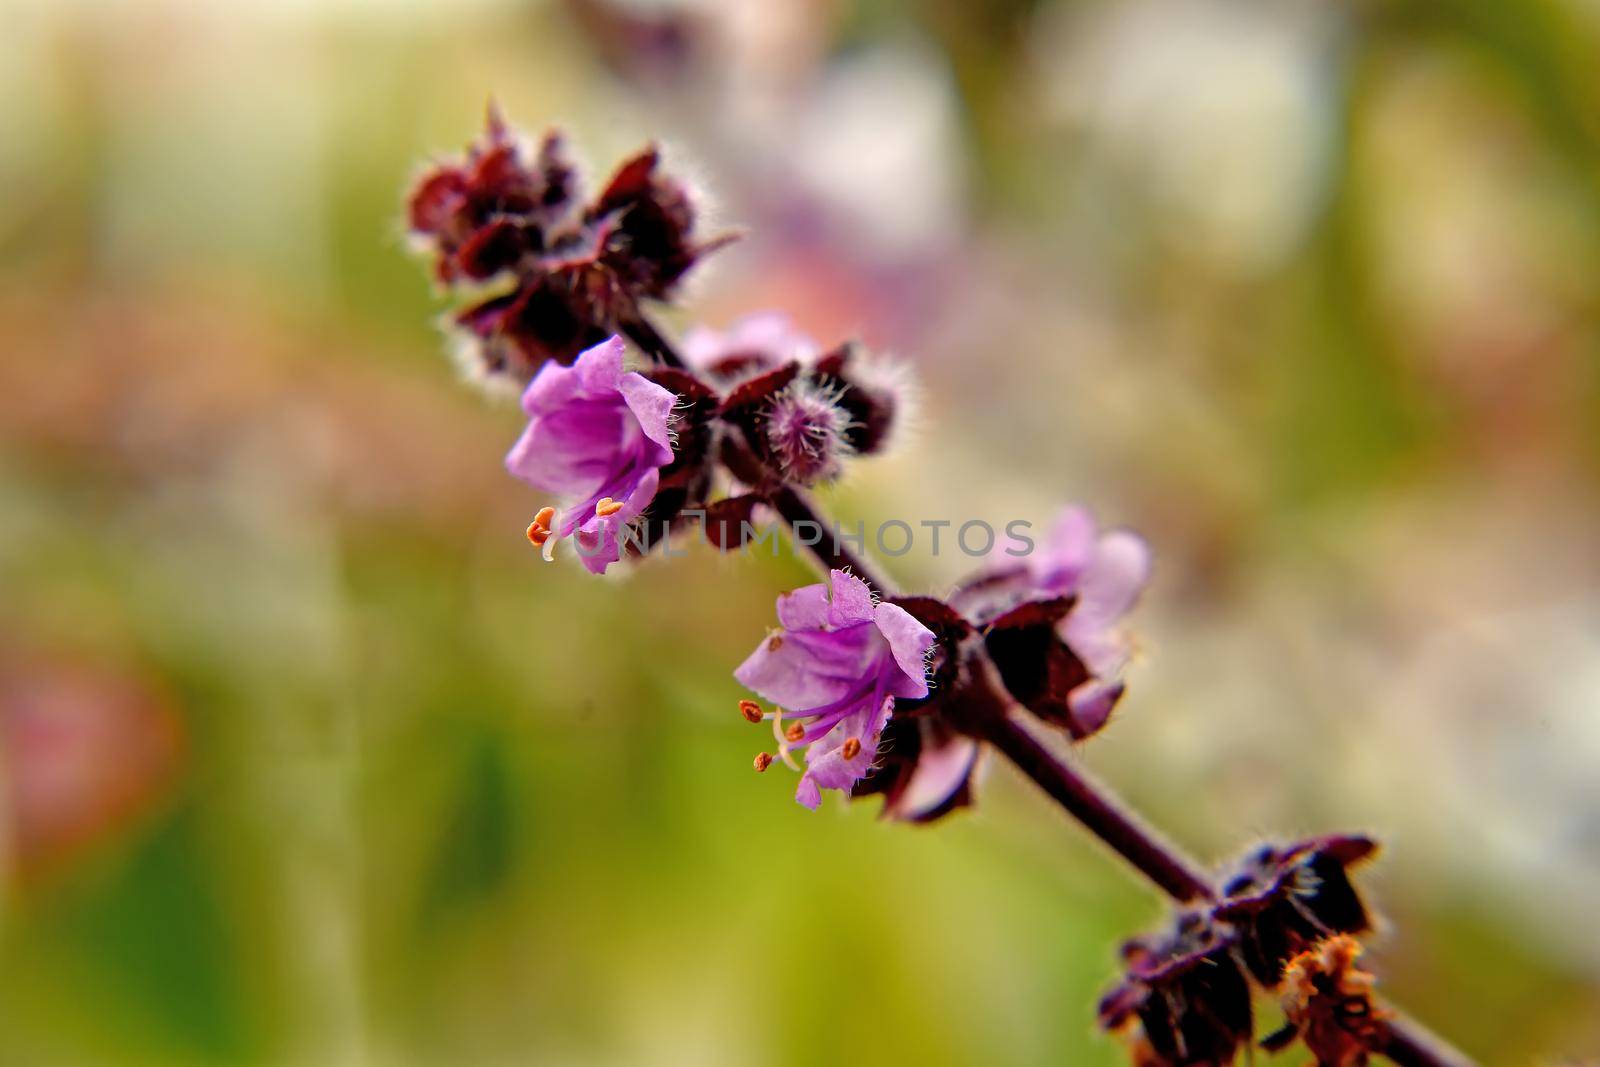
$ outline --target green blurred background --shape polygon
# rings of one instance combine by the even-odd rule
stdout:
[[[1136,620],[1144,650],[1117,723],[1081,755],[1187,845],[1219,861],[1261,835],[1367,829],[1390,843],[1368,880],[1390,922],[1369,953],[1390,994],[1490,1064],[1600,1056],[1600,94],[1600,8],[1592,0],[979,2],[352,0],[0,1],[0,1064],[1117,1064],[1123,1053],[1091,1025],[1119,941],[1159,918],[1160,902],[1003,767],[988,768],[978,809],[928,829],[881,824],[870,806],[798,809],[790,778],[748,770],[762,739],[739,719],[731,670],[769,623],[773,595],[807,575],[793,559],[657,559],[617,583],[537,561],[521,534],[538,501],[499,468],[517,414],[458,383],[433,324],[446,305],[405,251],[398,206],[416,168],[475,135],[491,94],[527,129],[565,123],[597,171],[644,138],[659,137],[747,240],[702,271],[673,327],[781,306],[828,343],[851,333],[910,362],[921,385],[917,430],[828,496],[850,518],[1034,520],[1075,498],[1150,536],[1159,570]],[[905,582],[937,591],[969,561],[915,553],[894,563]]]

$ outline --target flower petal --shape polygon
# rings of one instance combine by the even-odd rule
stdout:
[[[670,391],[636,373],[622,375],[618,389],[646,437],[659,447],[657,463],[663,465],[670,462],[673,457],[672,441],[668,424],[677,397]]]
[[[1098,733],[1107,723],[1125,688],[1120,681],[1094,680],[1079,686],[1068,695],[1068,704],[1071,718],[1070,729],[1074,739],[1081,740]]]
[[[621,509],[606,516],[601,516],[590,510],[588,518],[573,530],[563,524],[563,531],[573,533],[578,554],[586,569],[596,574],[604,574],[609,565],[621,560],[624,532],[630,523],[641,514],[655,496],[659,482],[659,471],[652,469],[641,478]]]
[[[780,625],[789,630],[821,630],[827,625],[829,586],[825,583],[816,583],[780,595],[777,600],[777,614]]]
[[[861,685],[861,654],[856,636],[804,630],[775,633],[765,639],[734,673],[737,681],[766,699],[798,713],[835,704]]]
[[[804,798],[817,788],[847,790],[871,770],[883,729],[891,716],[894,700],[893,696],[863,703],[862,707],[845,718],[823,739],[812,745],[807,752],[807,768],[797,792],[797,800],[809,807],[816,807]],[[856,741],[855,752],[847,759],[845,754],[851,739]]]
[[[942,738],[938,736],[940,732],[933,722],[923,719],[919,724],[921,731],[921,745],[914,770],[903,791],[885,811],[887,816],[913,821],[926,816],[947,802],[969,779],[974,769],[980,746],[971,738],[952,733]]]
[[[613,475],[630,430],[621,405],[607,406],[601,403],[575,400],[558,409],[533,417],[504,460],[510,473],[535,487],[570,501],[584,500],[600,490]]]
[[[814,811],[820,806],[821,798],[819,787],[810,775],[802,775],[798,784],[795,796],[796,801],[803,806]]]
[[[1092,675],[1103,678],[1117,675],[1126,664],[1130,653],[1130,641],[1121,628],[1113,624],[1106,624],[1091,616],[1070,615],[1058,625],[1056,632]]]
[[[590,395],[605,395],[613,393],[619,389],[624,376],[623,365],[625,346],[620,336],[613,336],[579,354],[571,369],[581,384],[583,391]]]
[[[927,695],[927,657],[935,639],[933,632],[898,605],[884,603],[876,606],[873,617],[878,629],[886,639],[901,674],[888,688],[894,695],[905,698],[919,698]]]
[[[862,580],[841,570],[832,570],[829,577],[829,590],[830,594],[827,618],[827,625],[836,629],[868,622],[873,619],[875,604],[870,587]]]
[[[1130,531],[1114,530],[1101,537],[1078,583],[1078,602],[1073,613],[1109,623],[1121,617],[1131,608],[1149,580],[1152,567],[1151,553],[1146,541]]]
[[[613,338],[580,354],[572,367],[547,362],[529,383],[524,391],[521,401],[524,412],[532,418],[556,410],[584,391],[584,383],[577,367],[587,359],[591,365],[606,358],[603,350],[615,345],[618,370],[620,375],[621,342]]]
[[[1089,510],[1078,506],[1068,506],[1061,511],[1039,550],[1028,559],[1028,567],[1037,588],[1056,595],[1071,592],[1090,561],[1094,550],[1097,527]]]

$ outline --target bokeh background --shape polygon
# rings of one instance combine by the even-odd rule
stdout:
[[[1118,942],[1160,915],[1157,899],[1003,767],[989,768],[978,809],[926,830],[879,823],[870,805],[798,809],[785,776],[748,770],[762,739],[737,716],[730,669],[765,630],[775,592],[806,579],[799,561],[694,556],[613,582],[537,562],[521,535],[536,500],[499,468],[518,418],[459,383],[433,324],[446,306],[406,254],[398,217],[403,187],[421,164],[474,136],[491,94],[526,128],[565,123],[597,171],[645,138],[660,138],[746,240],[703,270],[673,327],[779,306],[828,343],[852,334],[911,363],[922,386],[918,430],[829,495],[842,516],[1045,521],[1067,499],[1148,534],[1158,576],[1136,618],[1144,649],[1117,723],[1081,756],[1190,847],[1219,861],[1263,835],[1360,828],[1390,844],[1368,879],[1391,923],[1370,954],[1391,995],[1492,1065],[1600,1056],[1600,7],[1591,0],[1047,0],[566,2],[346,0],[0,1],[0,1064],[1117,1064],[1123,1054],[1091,1024]],[[948,586],[967,561],[915,553],[894,563],[908,585]]]

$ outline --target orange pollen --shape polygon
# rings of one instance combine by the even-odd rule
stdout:
[[[747,699],[739,701],[739,709],[744,718],[751,723],[760,723],[764,717],[760,705],[753,701]]]
[[[765,752],[757,753],[757,755],[754,760],[754,768],[758,773],[766,771],[773,761],[773,756]]]
[[[788,727],[785,733],[785,737],[792,742],[797,742],[804,736],[805,728],[803,724],[796,722]]]
[[[776,652],[783,646],[783,637],[779,634],[774,634],[767,640],[767,650],[770,652]]]
[[[529,541],[536,547],[543,546],[552,532],[535,521],[527,527],[526,534]]]
[[[555,517],[555,509],[550,506],[545,506],[538,511],[534,519],[534,524],[543,527],[547,529],[551,528]]]
[[[860,741],[854,737],[846,739],[841,750],[843,758],[847,761],[854,759],[859,753],[861,748]]]
[[[624,506],[621,502],[605,497],[597,502],[595,510],[597,515],[604,517],[614,514],[622,510]]]

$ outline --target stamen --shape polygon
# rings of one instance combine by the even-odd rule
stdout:
[[[595,509],[597,515],[603,517],[609,516],[622,510],[624,506],[622,502],[616,501],[609,497],[603,497],[597,503]]]
[[[752,723],[758,723],[763,720],[764,715],[759,704],[753,701],[747,699],[739,701],[738,705],[740,712],[746,720]]]
[[[780,707],[774,707],[772,724],[773,734],[778,743],[778,755],[789,768],[796,771],[803,770],[791,755],[792,747],[788,742],[783,724],[784,710]]]
[[[788,727],[784,735],[786,739],[792,742],[799,742],[805,733],[805,726],[799,722],[795,722]]]
[[[770,652],[776,652],[783,646],[783,635],[775,633],[770,636],[767,642],[767,650]]]
[[[551,560],[554,546],[552,525],[555,519],[555,509],[549,505],[541,508],[527,528],[526,533],[527,538],[534,546],[543,548],[543,556],[546,561]]]
[[[774,758],[770,753],[762,752],[757,754],[754,760],[754,768],[758,773],[765,772],[770,766]]]
[[[844,743],[841,749],[842,757],[847,761],[854,759],[859,753],[861,749],[861,745],[859,739],[855,737],[850,737]]]

